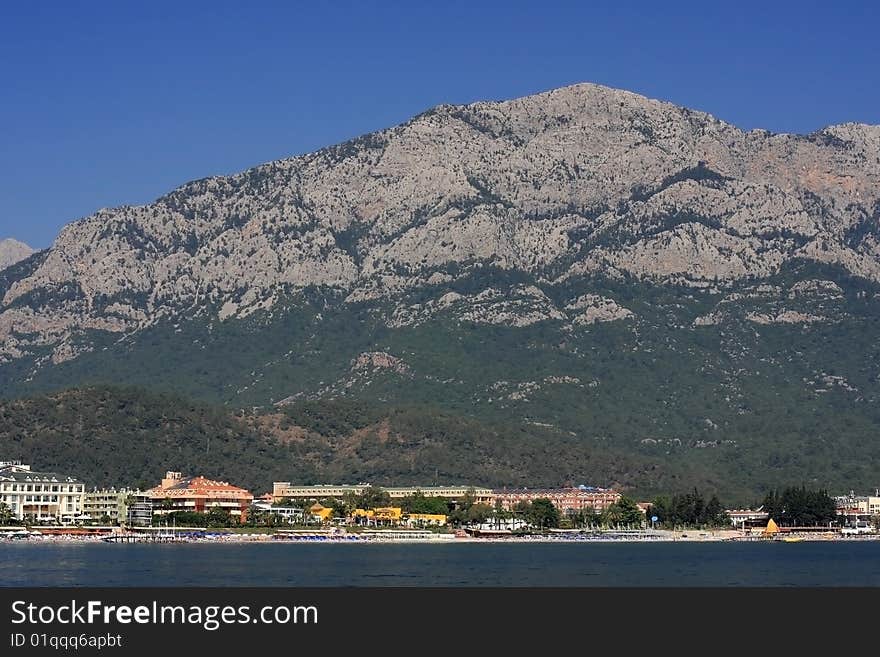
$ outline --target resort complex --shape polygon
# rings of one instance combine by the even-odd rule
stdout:
[[[45,520],[56,520],[60,522],[70,522],[82,516],[85,499],[85,490],[84,483],[74,477],[48,472],[33,471],[30,466],[15,462],[0,462],[0,503],[4,504],[10,514],[17,519],[29,517],[38,522]]]
[[[214,528],[263,527],[288,537],[295,528],[311,532],[370,532],[394,530],[395,537],[440,534],[478,536],[499,536],[525,533],[605,530],[655,532],[698,528],[765,536],[793,532],[837,532],[842,536],[874,534],[880,512],[880,492],[860,497],[852,492],[832,499],[823,492],[789,489],[756,509],[722,509],[715,497],[707,503],[695,493],[638,503],[614,489],[586,485],[552,488],[491,488],[467,485],[386,487],[366,483],[299,485],[286,481],[274,482],[271,491],[258,496],[229,482],[170,470],[153,488],[88,488],[81,480],[66,474],[34,470],[30,465],[10,461],[0,462],[0,526],[31,526],[57,533],[66,526],[88,534],[117,527],[133,532],[139,528],[174,527]]]

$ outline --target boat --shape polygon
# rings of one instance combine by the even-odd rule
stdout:
[[[784,542],[791,543],[796,542],[800,542],[804,540],[803,537],[797,536],[787,536],[780,539]]]

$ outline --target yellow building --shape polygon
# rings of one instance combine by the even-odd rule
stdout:
[[[395,525],[400,524],[403,514],[401,507],[382,507],[366,510],[357,508],[353,511],[351,515],[356,521],[360,520],[365,524],[382,525]]]
[[[325,507],[318,503],[316,503],[310,507],[309,511],[314,517],[319,518],[322,523],[326,523],[329,522],[333,515],[334,510],[331,508]]]

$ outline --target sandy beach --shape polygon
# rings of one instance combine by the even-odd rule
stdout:
[[[880,540],[880,534],[848,536],[832,531],[810,532],[765,536],[758,532],[744,532],[740,530],[693,530],[677,531],[661,530],[629,531],[555,531],[546,534],[524,535],[486,535],[478,536],[455,533],[412,532],[391,530],[385,531],[379,530],[368,533],[336,531],[308,531],[282,530],[274,533],[209,531],[194,529],[182,529],[174,531],[110,532],[86,534],[45,528],[39,529],[6,531],[0,532],[0,543],[97,543],[104,542],[116,544],[139,543],[228,543],[236,544],[291,543],[407,544],[414,543],[446,544],[513,543],[646,542],[706,542],[761,541],[797,542],[806,541],[853,541]]]

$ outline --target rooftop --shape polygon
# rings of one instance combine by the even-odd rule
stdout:
[[[221,494],[244,497],[252,497],[251,493],[247,490],[224,481],[211,480],[203,476],[193,476],[184,478],[176,478],[163,480],[163,485],[156,486],[148,492],[155,496],[173,497],[206,496]]]
[[[495,494],[546,494],[585,493],[590,494],[595,493],[599,494],[606,493],[617,493],[612,489],[593,487],[580,486],[574,487],[570,487],[544,488],[504,488],[495,490]]]
[[[59,474],[52,472],[38,472],[32,471],[30,466],[19,463],[5,462],[0,462],[0,481],[11,481],[16,482],[69,483],[80,484],[80,480],[74,477]]]

